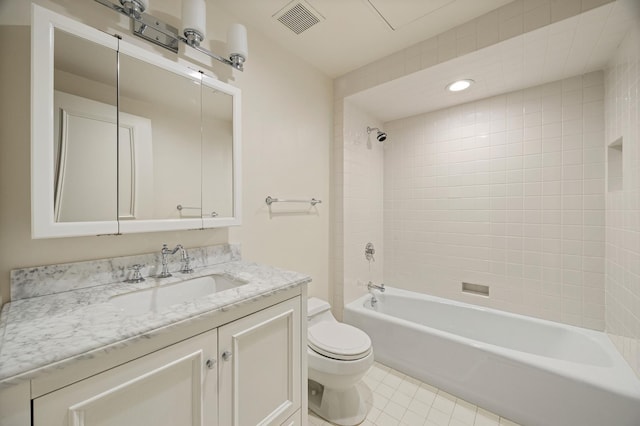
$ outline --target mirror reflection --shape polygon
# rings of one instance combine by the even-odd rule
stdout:
[[[143,220],[164,219],[177,219],[183,217],[201,217],[201,128],[200,121],[201,109],[199,73],[192,78],[169,71],[130,56],[120,53],[120,115],[141,118],[138,126],[129,129],[131,139],[130,150],[121,152],[120,162],[131,167],[119,167],[119,186],[122,196],[128,198],[132,207],[128,215],[124,217],[122,209],[120,219],[139,219]],[[179,211],[178,205],[185,207]]]
[[[202,204],[204,217],[230,217],[234,215],[233,204],[233,102],[232,96],[210,87],[205,80],[202,85],[202,127],[203,131],[202,146]]]
[[[114,220],[117,213],[117,137],[116,133],[117,113],[116,67],[117,52],[103,46],[70,34],[57,28],[54,33],[54,159],[54,216],[56,222],[80,222]]]

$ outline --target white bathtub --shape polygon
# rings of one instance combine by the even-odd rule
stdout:
[[[594,331],[392,288],[388,288],[384,294],[377,293],[378,305],[372,309],[369,294],[345,306],[344,321],[362,329],[372,338],[375,360],[524,425],[565,426],[640,426],[640,382],[605,334]]]

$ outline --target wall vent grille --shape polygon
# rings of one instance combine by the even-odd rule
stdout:
[[[300,34],[323,20],[325,18],[316,11],[307,3],[302,1],[294,0],[273,16],[280,22],[296,34]]]

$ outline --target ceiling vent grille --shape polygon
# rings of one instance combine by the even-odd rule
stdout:
[[[296,34],[300,34],[323,20],[325,18],[312,8],[306,1],[294,0],[274,15],[272,16]]]

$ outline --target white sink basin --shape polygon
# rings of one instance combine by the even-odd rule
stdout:
[[[246,284],[244,281],[236,280],[220,275],[210,275],[171,284],[164,285],[119,295],[110,298],[110,302],[117,306],[127,315],[138,315],[150,312],[156,312],[169,306],[186,302],[198,299],[214,293],[237,287]]]

